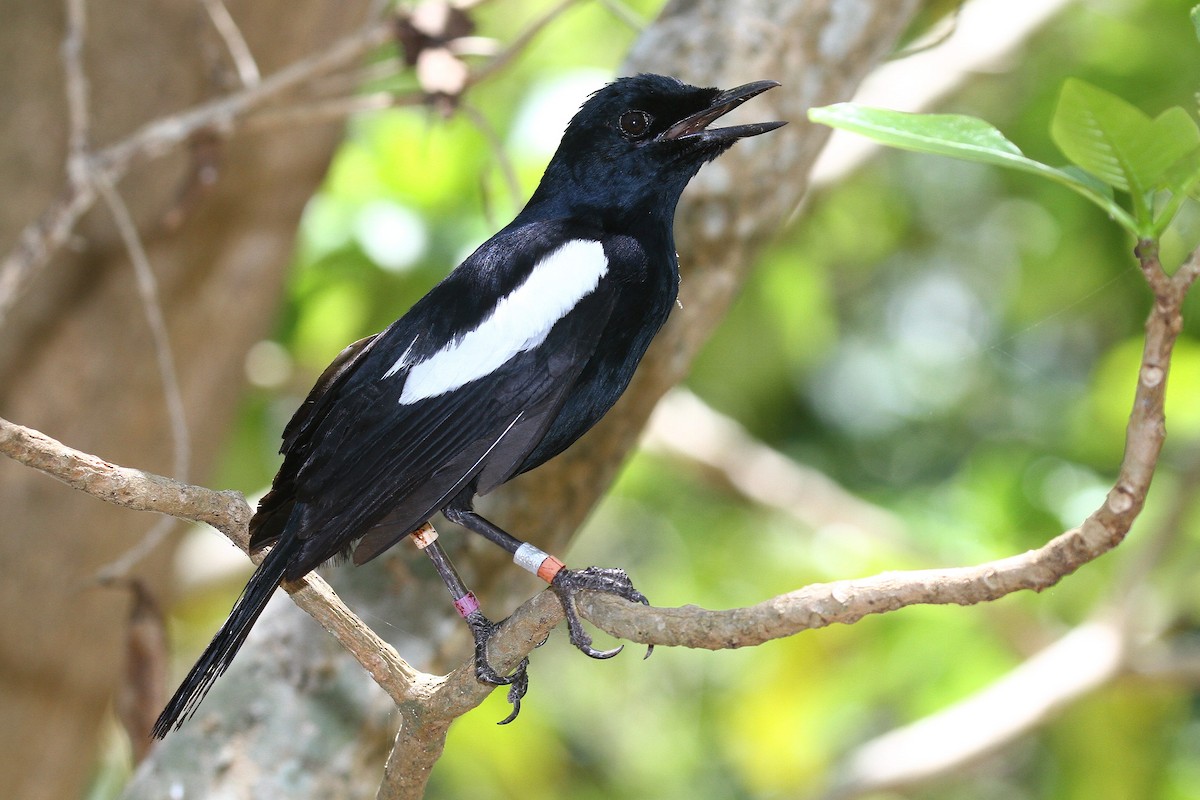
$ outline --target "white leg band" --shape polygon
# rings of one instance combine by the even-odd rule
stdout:
[[[514,554],[513,559],[514,563],[532,574],[537,575],[540,567],[543,562],[549,555],[532,544],[527,543],[523,543]]]

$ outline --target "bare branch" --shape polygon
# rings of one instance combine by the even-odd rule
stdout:
[[[903,523],[887,510],[858,498],[825,475],[796,462],[753,438],[735,421],[717,412],[687,390],[676,387],[661,400],[650,419],[641,443],[647,448],[696,465],[716,476],[746,498],[764,507],[776,510],[815,530],[837,528],[839,536],[848,528],[865,536],[881,538],[899,546],[905,538]]]
[[[131,468],[116,466],[98,457],[75,450],[39,432],[0,418],[0,453],[58,479],[68,485],[107,502],[134,510],[155,512],[209,525],[220,531],[245,552],[249,546],[248,524],[252,513],[242,494],[235,491],[216,491]],[[300,581],[282,585],[298,605],[347,648],[374,679],[398,703],[408,699],[431,678],[403,661],[394,649],[351,612],[323,579],[312,573]]]
[[[1163,441],[1165,380],[1172,347],[1182,325],[1181,306],[1195,269],[1195,255],[1173,280],[1160,271],[1154,249],[1145,243],[1138,249],[1143,269],[1156,290],[1156,301],[1147,323],[1147,334],[1125,456],[1115,485],[1104,504],[1077,529],[1066,532],[1038,550],[972,567],[888,573],[869,578],[812,585],[747,608],[711,612],[694,606],[673,609],[649,608],[604,595],[589,594],[581,598],[580,610],[591,621],[618,637],[646,643],[718,649],[748,646],[835,623],[849,624],[865,616],[916,604],[974,604],[1023,589],[1043,590],[1120,543],[1143,504]],[[475,681],[473,660],[463,664],[442,682],[412,669],[340,603],[322,579],[312,576],[286,587],[296,601],[344,644],[401,707],[407,728],[397,739],[390,763],[396,766],[380,791],[380,797],[415,797],[425,784],[406,769],[412,764],[433,764],[450,721],[480,703],[493,689]],[[82,490],[125,507],[169,513],[217,526],[244,548],[249,510],[240,494],[215,492],[106,463],[95,457],[74,451],[37,432],[0,420],[0,451]],[[508,669],[531,650],[563,616],[556,597],[546,591],[521,606],[491,641],[490,658],[499,669]],[[1026,710],[1043,715],[1067,694],[1059,692]],[[1094,680],[1105,680],[1111,668],[1096,671]],[[1045,657],[1046,664],[1058,662],[1053,649]],[[1075,681],[1082,692],[1095,681]]]
[[[1167,375],[1173,346],[1182,326],[1182,307],[1186,292],[1200,271],[1196,266],[1200,251],[1194,252],[1173,279],[1162,272],[1153,243],[1142,242],[1137,249],[1139,261],[1155,294],[1155,303],[1146,323],[1146,336],[1134,402],[1127,429],[1125,454],[1115,483],[1106,500],[1080,527],[1063,533],[1037,550],[972,567],[888,573],[869,578],[812,585],[746,609],[710,613],[694,607],[656,609],[649,615],[613,598],[591,595],[580,604],[582,612],[612,635],[637,642],[717,649],[746,646],[836,623],[851,624],[866,615],[918,604],[972,604],[992,600],[1022,589],[1042,591],[1121,543],[1144,504],[1165,436],[1164,402]]]
[[[1117,676],[1124,661],[1125,638],[1118,626],[1094,621],[1078,627],[982,691],[942,711],[882,735],[858,748],[838,786],[826,796],[829,800],[898,789],[963,766],[996,750],[1023,732],[1043,723],[1057,711]]]
[[[242,89],[194,108],[147,123],[122,140],[88,156],[88,173],[103,174],[111,185],[116,185],[133,164],[165,155],[204,129],[227,133],[241,123],[246,116],[294,90],[355,63],[367,53],[391,41],[395,30],[390,18],[375,20],[316,55],[300,60],[257,82],[245,81]],[[78,172],[57,200],[19,234],[17,246],[0,261],[0,327],[31,278],[61,247],[82,215],[92,207],[97,195],[91,181],[83,179],[83,161],[72,157],[70,171]],[[87,86],[81,63],[84,0],[68,0],[68,32],[63,45],[72,123],[72,153],[82,153],[87,131]],[[473,86],[499,72],[556,18],[577,0],[563,0],[523,31],[511,44],[469,75],[465,86]],[[388,101],[377,95],[365,99],[339,98],[306,113],[302,119],[308,124],[342,118],[359,111],[409,104],[413,99],[402,95]],[[283,114],[262,125],[297,121],[295,114]],[[205,0],[208,7],[220,0]]]
[[[90,176],[93,184],[109,208],[133,266],[140,299],[149,329],[164,392],[174,454],[173,477],[182,482],[188,479],[191,456],[191,441],[177,371],[167,328],[158,294],[157,281],[133,219],[121,196],[103,173],[97,172]]]
[[[246,530],[251,512],[243,496],[236,491],[215,491],[139,470],[115,465],[96,456],[73,449],[40,432],[0,418],[0,452],[19,462],[52,476],[72,487],[112,504],[138,511],[149,511],[207,524],[219,530],[244,550],[249,545]]]
[[[252,88],[261,82],[261,74],[251,51],[240,29],[222,0],[201,0],[216,30],[223,40],[243,86]]]
[[[1122,572],[1091,618],[984,689],[938,712],[863,743],[849,756],[836,784],[823,798],[841,800],[912,787],[954,772],[1002,748],[1052,719],[1060,710],[1128,673],[1155,680],[1193,682],[1200,673],[1194,644],[1168,645],[1160,638],[1173,621],[1158,613],[1147,613],[1153,570],[1167,560],[1180,542],[1185,520],[1200,489],[1200,461],[1185,471],[1167,509],[1159,509],[1154,531],[1144,538],[1138,551],[1122,562]]]
[[[61,50],[64,69],[69,131],[68,146],[67,173],[69,180],[80,185],[87,184],[88,160],[90,141],[89,86],[83,63],[83,50],[86,34],[86,6],[84,0],[67,0],[65,32]]]
[[[864,579],[812,585],[747,608],[711,612],[694,606],[671,609],[648,608],[605,595],[589,594],[580,599],[580,611],[591,621],[617,637],[646,643],[718,649],[748,646],[836,623],[850,624],[867,615],[915,604],[973,604],[1024,589],[1041,591],[1121,543],[1143,503],[1163,440],[1165,382],[1171,349],[1182,324],[1182,300],[1196,273],[1195,254],[1173,279],[1152,277],[1161,274],[1153,249],[1143,243],[1138,255],[1156,294],[1156,305],[1148,320],[1146,344],[1130,424],[1126,456],[1108,500],[1079,527],[1062,534],[1038,550],[973,567],[888,573]],[[1043,720],[1057,709],[1111,679],[1124,664],[1126,638],[1122,626],[1098,621],[1080,627],[972,700],[883,738],[861,752],[843,791],[857,786],[884,787],[926,775],[980,756],[1008,740],[1009,736]],[[545,592],[520,607],[492,641],[491,659],[500,669],[510,669],[562,616],[556,598]],[[453,672],[423,710],[422,726],[439,726],[479,703],[491,689],[474,682],[471,662]],[[388,764],[416,763],[431,739],[404,733],[398,737]],[[405,794],[386,779],[378,797],[419,797],[424,784]],[[980,717],[995,721],[985,735],[965,735],[964,728],[977,730]],[[918,759],[913,749],[933,752]],[[997,725],[1002,735],[991,735]]]
[[[322,53],[296,62],[254,85],[186,111],[148,123],[121,141],[93,154],[90,159],[91,173],[103,173],[114,186],[134,163],[158,157],[185,143],[197,132],[206,129],[228,131],[245,114],[320,76],[354,63],[366,53],[388,41],[392,32],[391,22],[377,20],[356,33],[344,38]],[[20,233],[17,246],[0,262],[0,326],[20,296],[27,282],[61,247],[79,219],[94,204],[96,193],[91,181],[70,180],[58,200]],[[77,76],[69,79],[69,95],[76,95],[86,101],[86,84]],[[73,100],[73,133],[83,130],[83,116],[77,116],[79,100]],[[76,59],[72,33],[63,54]],[[70,0],[69,10],[76,4],[82,9],[82,0]]]

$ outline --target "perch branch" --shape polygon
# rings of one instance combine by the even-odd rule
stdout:
[[[1133,408],[1127,430],[1126,451],[1115,483],[1105,502],[1080,527],[1061,534],[1037,550],[971,567],[887,573],[867,578],[812,585],[747,608],[711,612],[694,606],[670,609],[644,607],[604,595],[584,595],[580,611],[599,627],[621,638],[646,643],[716,649],[748,646],[836,623],[850,624],[865,616],[917,604],[975,604],[1024,589],[1043,590],[1121,543],[1143,505],[1165,436],[1164,398],[1171,352],[1182,325],[1182,303],[1200,272],[1200,255],[1194,253],[1172,278],[1162,270],[1154,244],[1142,241],[1137,250],[1139,262],[1156,299],[1146,324],[1146,337]],[[451,721],[480,703],[493,689],[474,680],[473,663],[465,663],[443,680],[413,670],[339,602],[324,581],[312,576],[286,587],[299,604],[340,640],[398,703],[405,726],[389,759],[392,777],[381,786],[380,798],[414,797],[423,789],[427,768],[400,778],[399,765],[432,764]],[[245,549],[249,508],[238,492],[216,492],[111,464],[69,448],[40,433],[0,419],[0,451],[97,497],[134,509],[156,511],[214,525]],[[492,639],[490,655],[498,669],[511,668],[561,620],[562,610],[553,594],[544,591],[520,607]]]
[[[992,600],[1020,590],[1042,591],[1122,542],[1144,503],[1165,435],[1164,405],[1166,380],[1173,345],[1182,327],[1182,300],[1200,272],[1200,256],[1195,252],[1173,278],[1164,273],[1152,243],[1141,242],[1136,253],[1155,296],[1155,304],[1146,324],[1146,338],[1133,408],[1127,430],[1126,452],[1116,481],[1105,502],[1080,527],[1061,534],[1037,550],[971,567],[886,573],[875,577],[812,585],[746,608],[713,612],[693,606],[671,609],[640,606],[608,595],[590,593],[581,598],[578,608],[590,621],[619,638],[650,644],[716,649],[750,646],[837,623],[850,624],[865,616],[919,604],[972,604]],[[1025,705],[1023,714],[1007,714],[1008,728],[1019,727],[1042,719],[1062,703],[1108,679],[1122,665],[1123,639],[1099,622],[1079,629],[1029,662],[991,692],[981,694],[968,711],[1005,705],[1013,692],[1070,662],[1075,663],[1081,647],[1095,654],[1090,673],[1072,684],[1076,690],[1042,691],[1039,702]],[[556,598],[547,590],[518,609],[491,641],[493,663],[500,669],[511,669],[562,617]],[[412,727],[428,732],[440,743],[451,720],[479,704],[492,689],[474,682],[470,661],[457,668],[435,692]],[[432,739],[401,732],[389,758],[389,764],[423,763]],[[395,769],[386,777],[377,797],[389,800],[420,797],[425,779],[399,778]],[[936,721],[939,729],[959,727],[961,712]],[[916,733],[897,732],[901,745]]]
[[[217,491],[131,468],[114,465],[98,457],[75,450],[42,433],[0,418],[0,453],[51,476],[76,489],[113,504],[133,510],[155,512],[215,527],[245,552],[249,546],[248,524],[252,513],[242,494],[233,490]],[[346,647],[375,680],[397,703],[404,702],[431,677],[405,663],[388,643],[381,639],[340,600],[325,580],[313,573],[300,580],[282,585],[298,605]]]

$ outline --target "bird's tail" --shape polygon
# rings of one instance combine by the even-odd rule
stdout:
[[[192,715],[214,682],[229,666],[284,575],[289,560],[302,543],[298,537],[284,537],[270,551],[251,577],[228,617],[168,703],[152,729],[152,736],[162,739],[174,728],[178,727]]]

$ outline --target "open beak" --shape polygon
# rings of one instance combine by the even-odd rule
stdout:
[[[725,142],[766,133],[785,125],[784,121],[757,123],[712,129],[706,126],[753,97],[780,85],[777,81],[765,80],[746,84],[718,93],[708,108],[684,118],[656,137],[659,142],[684,139],[700,139],[705,142]]]

